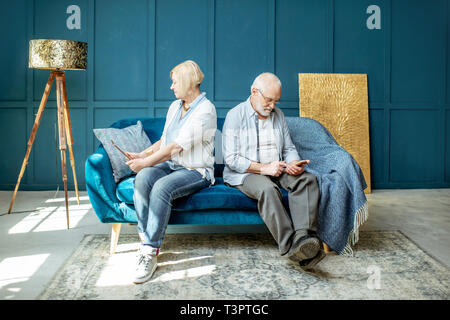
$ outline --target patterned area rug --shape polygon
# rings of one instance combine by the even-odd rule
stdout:
[[[137,235],[121,234],[116,254],[109,256],[109,235],[87,235],[74,253],[55,276],[47,288],[40,294],[39,299],[207,299],[355,299],[450,299],[450,270],[424,252],[399,231],[360,232],[360,239],[354,250],[354,257],[346,257],[329,253],[313,272],[304,272],[293,262],[279,255],[276,244],[270,234],[167,234],[158,259],[158,267],[151,281],[137,286],[131,282],[139,242]]]

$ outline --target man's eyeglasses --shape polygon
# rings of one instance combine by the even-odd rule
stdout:
[[[272,104],[277,105],[279,104],[279,101],[271,98],[268,98],[265,96],[264,95],[260,89],[257,89],[258,91],[261,95],[265,101],[268,105]]]

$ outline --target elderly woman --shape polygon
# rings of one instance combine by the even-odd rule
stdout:
[[[127,153],[129,159],[126,164],[137,174],[135,179],[134,194],[134,203],[138,219],[138,232],[142,242],[139,250],[134,283],[142,283],[150,279],[157,266],[157,258],[165,233],[171,212],[172,200],[192,194],[214,183],[214,137],[217,125],[217,117],[215,107],[199,89],[204,76],[198,65],[194,61],[188,60],[176,66],[170,73],[172,81],[171,89],[177,99],[170,105],[161,139],[145,150],[140,153]]]

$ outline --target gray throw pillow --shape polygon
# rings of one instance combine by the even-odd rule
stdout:
[[[100,142],[101,142],[107,153],[112,167],[114,179],[116,183],[124,178],[133,174],[133,172],[126,163],[126,157],[111,143],[111,139],[120,148],[124,151],[131,152],[140,152],[152,145],[151,142],[143,129],[142,123],[139,120],[136,125],[132,125],[121,129],[115,128],[111,128],[93,129],[95,135]]]

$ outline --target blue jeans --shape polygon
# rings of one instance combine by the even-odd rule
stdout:
[[[184,169],[172,170],[166,162],[151,167],[147,167],[138,172],[134,181],[134,193],[133,198],[138,221],[138,232],[144,245],[149,245],[156,248],[160,248],[163,240],[170,216],[172,207],[173,200],[192,194],[210,185],[210,180],[203,178],[199,171]]]

